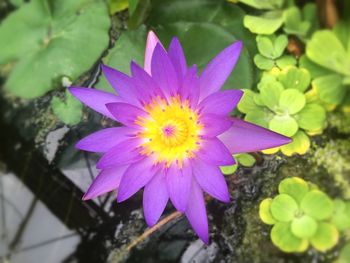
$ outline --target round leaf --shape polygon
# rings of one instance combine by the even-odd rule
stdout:
[[[293,117],[287,115],[283,116],[280,116],[276,115],[270,120],[269,125],[269,129],[276,132],[286,136],[289,137],[293,136],[298,130],[298,125],[296,121]]]
[[[241,163],[241,165],[246,167],[250,167],[254,166],[255,162],[256,162],[256,159],[250,154],[245,153],[241,154],[237,154],[235,157],[235,158],[240,165]]]
[[[272,69],[274,65],[274,61],[271,59],[265,57],[259,54],[258,54],[254,56],[254,62],[257,67],[262,70],[270,70]]]
[[[271,206],[271,212],[274,218],[282,222],[289,222],[293,219],[295,214],[298,210],[298,206],[296,202],[291,196],[284,194],[280,194],[275,197],[272,201]]]
[[[295,218],[292,222],[291,226],[291,230],[292,232],[295,236],[303,239],[310,238],[315,235],[318,226],[316,221],[311,217],[307,215],[303,215],[303,216]]]
[[[263,108],[256,111],[252,111],[246,114],[245,119],[247,121],[263,127],[266,128],[268,128],[268,124],[271,118],[272,118],[272,114],[267,110]]]
[[[309,244],[307,240],[305,239],[301,239],[295,236],[291,231],[290,223],[286,223],[278,222],[273,227],[271,233],[271,239],[274,244],[280,249],[285,252],[303,252],[308,248]]]
[[[282,153],[287,156],[291,156],[294,154],[298,154],[302,155],[304,154],[309,150],[310,146],[310,140],[308,136],[303,132],[299,130],[293,137],[292,135],[292,142],[286,145],[283,145],[281,148]]]
[[[345,202],[341,200],[338,199],[334,201],[334,213],[332,217],[332,224],[334,224],[337,228],[339,231],[343,231],[349,228],[350,228],[350,214],[347,213],[347,207]]]
[[[279,101],[279,106],[282,108],[287,110],[289,114],[293,115],[300,111],[305,106],[306,100],[305,95],[303,94],[299,91],[295,89],[285,89],[281,94]]]
[[[280,194],[287,194],[294,198],[299,204],[307,192],[308,194],[309,188],[308,183],[303,180],[303,179],[297,177],[293,177],[291,178],[287,178],[280,182],[278,189]]]
[[[347,91],[345,86],[343,86],[342,80],[343,80],[341,76],[336,74],[331,74],[333,75],[329,75],[318,77],[312,81],[312,85],[315,89],[321,100],[327,103],[334,104],[340,104],[344,97]]]
[[[333,202],[326,194],[321,191],[317,190],[312,190],[304,196],[303,200],[301,202],[301,209],[308,215],[318,220],[324,220],[330,218],[333,212]]]
[[[266,106],[273,111],[275,110],[278,105],[281,93],[284,90],[282,85],[277,81],[276,81],[270,80],[272,81],[265,81],[259,85],[260,93],[260,98],[262,103]]]
[[[220,168],[221,172],[225,175],[230,175],[234,174],[238,167],[238,166],[236,163],[235,165],[227,166],[220,166]]]
[[[279,80],[283,85],[286,89],[296,89],[303,93],[309,86],[310,85],[311,77],[309,72],[305,69],[300,69],[296,67],[292,66],[290,67],[284,68],[278,77]]]
[[[316,233],[310,240],[311,243],[314,248],[318,250],[323,252],[328,250],[334,247],[338,242],[339,237],[339,233],[335,226],[329,223],[325,223],[323,222],[318,224],[317,232]]]
[[[283,55],[283,56],[277,59],[276,62],[275,62],[278,67],[282,69],[283,68],[287,67],[288,66],[292,66],[296,65],[297,61],[293,56],[287,55]]]
[[[260,109],[260,107],[255,103],[253,98],[254,94],[254,92],[250,90],[246,89],[243,89],[244,93],[242,97],[237,106],[239,111],[246,114],[249,112],[255,111],[259,111]]]
[[[306,106],[300,111],[296,117],[299,127],[300,127],[308,131],[316,131],[321,130],[324,128],[326,120],[326,112],[324,108],[318,104],[310,103],[311,104],[306,104]]]
[[[245,27],[249,29],[252,33],[269,35],[274,33],[278,28],[280,28],[283,23],[283,19],[282,12],[278,11],[270,11],[272,12],[267,12],[265,13],[261,16],[256,16],[246,15],[243,22]]]
[[[270,209],[272,201],[272,199],[270,198],[266,198],[268,199],[264,199],[260,204],[259,209],[259,215],[262,221],[266,224],[272,225],[276,223],[276,221],[272,215]]]

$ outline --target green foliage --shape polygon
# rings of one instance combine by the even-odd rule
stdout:
[[[226,175],[228,175],[233,174],[237,169],[239,164],[240,165],[244,167],[252,167],[255,165],[256,161],[256,160],[252,155],[245,153],[242,154],[238,154],[234,155],[234,159],[235,159],[237,163],[235,165],[227,166],[221,166],[220,168],[222,173]]]
[[[308,100],[305,92],[309,87],[311,78],[307,70],[291,66],[275,72],[265,73],[258,85],[259,92],[246,91],[238,105],[238,109],[245,114],[245,120],[270,129],[279,133],[293,138],[293,142],[280,148],[283,153],[288,156],[296,153],[303,154],[309,149],[310,143],[309,139],[305,132],[311,135],[320,133],[324,128],[326,124],[326,113],[324,108],[315,102]],[[278,151],[278,149],[263,151],[270,154]],[[279,52],[274,54],[281,54]]]
[[[336,263],[347,263],[349,262],[350,254],[350,243],[347,243],[342,249],[339,256],[338,261],[337,259]]]
[[[32,0],[31,2],[24,4],[5,19],[0,26],[0,66],[11,65],[13,67],[5,83],[5,89],[15,95],[25,98],[34,98],[42,95],[60,85],[60,79],[65,76],[74,81],[83,73],[90,69],[107,46],[109,41],[108,32],[110,23],[106,6],[102,0],[75,0],[53,1]]]
[[[336,105],[342,104],[347,107],[350,106],[350,43],[349,22],[339,22],[333,30],[322,30],[315,33],[307,44],[306,49],[306,56],[301,61],[301,65],[309,70],[313,79],[312,84],[316,91],[320,99],[326,103]]]
[[[58,97],[53,97],[51,101],[51,106],[54,113],[62,122],[68,125],[74,125],[79,123],[82,117],[82,105],[78,100],[74,98],[68,90],[65,93],[65,101],[63,101]]]
[[[284,252],[303,252],[307,250],[310,245],[317,250],[324,251],[331,249],[338,243],[339,236],[339,232],[350,228],[350,204],[340,200],[332,200],[326,194],[310,183],[306,182],[300,178],[292,177],[281,181],[278,188],[279,194],[273,198],[264,199],[260,204],[259,213],[261,220],[266,224],[273,225],[270,236],[273,243]]]
[[[114,14],[123,10],[127,9],[129,6],[129,0],[108,0],[108,2],[110,14]]]

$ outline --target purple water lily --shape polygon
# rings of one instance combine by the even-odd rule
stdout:
[[[153,226],[159,219],[169,199],[177,210],[184,213],[195,231],[204,242],[208,243],[208,225],[203,191],[222,202],[229,202],[230,196],[225,179],[218,166],[234,165],[235,161],[232,154],[257,151],[282,145],[291,142],[289,138],[241,120],[228,117],[230,113],[239,101],[243,93],[239,90],[219,91],[233,69],[239,57],[243,44],[238,41],[227,47],[209,63],[198,77],[196,65],[188,68],[182,48],[177,38],[173,38],[167,52],[154,33],[150,32],[147,39],[144,68],[131,61],[131,77],[110,67],[102,65],[103,73],[118,95],[94,89],[75,87],[70,88],[70,92],[83,103],[98,112],[122,124],[124,126],[104,129],[90,135],[78,142],[76,147],[81,150],[104,153],[96,165],[100,172],[84,196],[85,201],[107,192],[117,190],[117,201],[121,202],[129,198],[144,187],[143,198],[144,216],[148,225]]]

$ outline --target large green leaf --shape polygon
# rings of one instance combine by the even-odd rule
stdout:
[[[342,102],[347,91],[347,89],[342,83],[343,80],[341,75],[335,74],[330,74],[332,75],[328,75],[322,76],[317,78],[312,81],[312,84],[321,100],[327,103],[334,104],[338,104]]]
[[[281,27],[283,23],[283,19],[282,12],[280,11],[271,11],[265,13],[261,16],[257,16],[247,15],[244,18],[244,26],[248,28],[251,32],[258,34],[264,34],[268,35],[272,34],[277,31],[277,29]]]
[[[0,65],[16,62],[5,84],[5,88],[13,94],[26,98],[35,98],[60,85],[60,79],[65,76],[74,81],[83,73],[91,68],[108,44],[108,31],[110,23],[106,6],[102,0],[71,0],[55,1],[33,0],[11,14],[0,26]]]

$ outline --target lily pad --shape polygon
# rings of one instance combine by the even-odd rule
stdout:
[[[7,17],[0,26],[0,66],[14,62],[14,66],[5,84],[5,89],[15,95],[25,98],[35,98],[59,86],[61,78],[65,76],[74,81],[83,73],[90,69],[108,45],[109,40],[108,31],[110,24],[106,4],[100,0],[68,0],[51,2],[47,1],[34,0],[23,5]]]

